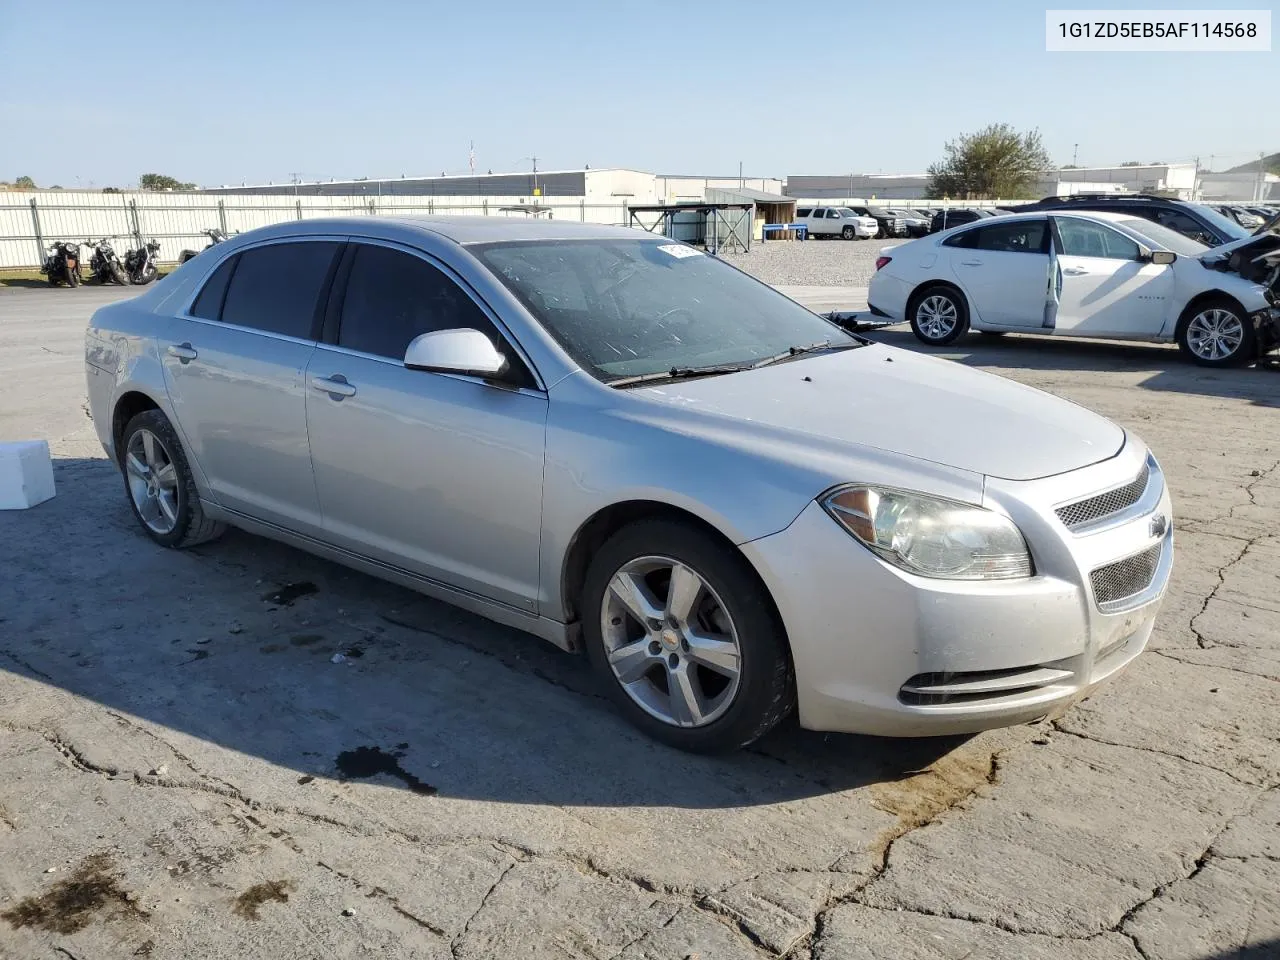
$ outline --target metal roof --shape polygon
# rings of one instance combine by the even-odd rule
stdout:
[[[797,198],[749,188],[729,187],[725,188],[717,187],[709,187],[707,191],[708,195],[715,193],[735,196],[762,203],[795,203]]]

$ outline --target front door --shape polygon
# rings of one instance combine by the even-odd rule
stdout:
[[[1046,218],[1033,218],[993,223],[977,226],[955,235],[945,242],[953,273],[975,309],[979,326],[1042,328],[1049,277],[1048,226]]]
[[[1174,282],[1171,266],[1153,264],[1142,259],[1139,244],[1128,236],[1102,223],[1077,217],[1058,216],[1053,218],[1059,277],[1059,302],[1056,327],[1059,333],[1088,336],[1146,337],[1157,335],[1162,328]]]
[[[311,452],[327,541],[428,578],[530,612],[536,612],[547,398],[528,377],[523,383],[499,385],[472,377],[408,369],[402,364],[405,349],[416,336],[433,330],[465,328],[481,329],[524,372],[522,363],[481,307],[454,278],[416,252],[389,244],[353,243],[335,286],[336,333],[318,346],[308,368],[307,413]]]
[[[166,384],[188,452],[206,478],[215,501],[227,508],[308,534],[319,534],[321,525],[307,439],[305,370],[316,347],[316,313],[340,244],[334,240],[297,240],[249,248],[227,259],[210,276],[186,316],[175,319],[158,345],[165,372]]]

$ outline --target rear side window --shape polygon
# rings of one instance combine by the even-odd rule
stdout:
[[[1057,224],[1064,255],[1131,260],[1136,260],[1139,255],[1139,247],[1137,243],[1119,232],[1098,223],[1070,218],[1059,218]]]
[[[328,241],[279,243],[247,250],[241,254],[227,291],[221,315],[222,321],[268,332],[303,339],[314,339],[313,331],[319,297],[328,277],[329,270],[340,245]]]
[[[232,256],[222,263],[213,273],[197,297],[191,309],[192,316],[215,321],[219,319],[228,284],[237,258]]]
[[[1047,220],[1037,220],[987,225],[968,232],[968,235],[976,235],[975,246],[979,249],[996,252],[1041,253],[1047,225]]]
[[[954,247],[970,249],[976,246],[981,230],[980,228],[960,232],[953,235],[943,241],[943,245],[950,247]]]
[[[402,361],[408,344],[419,335],[438,330],[461,328],[477,329],[489,336],[495,347],[502,349],[503,342],[479,306],[451,279],[438,269],[420,258],[401,251],[374,245],[360,245],[356,250],[343,300],[338,345],[349,349]]]
[[[798,208],[796,213],[797,217],[806,217],[811,216],[812,208],[805,207],[807,208]]]

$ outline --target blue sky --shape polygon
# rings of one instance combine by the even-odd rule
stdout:
[[[829,0],[786,3],[647,0],[442,2],[181,0],[156,7],[60,1],[56,6],[70,31],[57,30],[39,5],[0,0],[0,180],[30,174],[42,185],[125,185],[151,170],[206,184],[397,175],[466,172],[469,141],[475,140],[477,170],[525,170],[535,155],[540,169],[623,166],[670,173],[736,173],[741,160],[748,175],[921,171],[941,154],[945,140],[997,120],[1040,130],[1055,161],[1069,163],[1078,142],[1080,164],[1201,159],[1223,168],[1280,148],[1275,91],[1280,88],[1280,53],[1045,53],[1044,4]],[[1157,8],[1211,8],[1213,2],[1165,0]],[[59,105],[70,80],[83,95],[72,105]],[[1216,6],[1268,8],[1257,0],[1236,0]],[[1077,6],[1134,8],[1095,1]]]

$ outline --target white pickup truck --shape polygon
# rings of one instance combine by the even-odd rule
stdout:
[[[847,240],[873,238],[879,233],[879,224],[874,217],[860,215],[847,207],[822,207],[798,206],[796,213],[796,222],[805,224],[808,236],[816,238],[833,237],[840,237]]]

